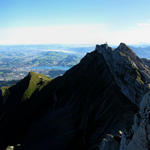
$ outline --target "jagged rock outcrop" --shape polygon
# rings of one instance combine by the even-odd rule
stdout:
[[[93,150],[96,148],[100,150],[119,150],[119,146],[121,138],[119,132],[131,128],[133,121],[134,114],[138,111],[138,106],[143,95],[149,90],[148,86],[150,73],[149,68],[133,53],[131,49],[124,44],[122,42],[119,47],[115,49],[110,48],[107,44],[99,45],[96,46],[96,50],[86,55],[80,62],[80,63],[69,70],[62,76],[56,78],[51,81],[46,81],[43,85],[43,81],[29,78],[30,74],[24,79],[14,86],[2,90],[0,100],[2,104],[0,108],[0,134],[0,149],[4,149],[8,145],[15,145],[19,144],[19,149],[24,150],[50,150],[74,150],[78,149],[87,150]]]
[[[118,85],[121,89],[122,93],[123,93],[134,103],[138,105],[143,95],[147,90],[147,87],[149,87],[150,79],[150,72],[149,67],[145,65],[145,64],[128,46],[123,43],[121,43],[118,48],[114,49],[110,48],[107,44],[105,44],[101,46],[98,45],[96,48],[97,51],[103,55],[109,68],[109,69],[114,77],[115,80]]]
[[[150,148],[150,92],[148,92],[143,98],[140,104],[140,108],[139,112],[135,115],[134,119],[134,123],[131,129],[130,128],[130,132],[128,131],[122,138],[121,147],[120,145],[120,150],[149,150]],[[131,136],[126,136],[129,135]]]
[[[146,59],[147,58],[142,58],[143,63],[149,67],[150,67],[150,60]]]
[[[99,145],[98,143],[98,149],[101,150],[119,150],[120,146],[120,137],[114,137],[113,135],[109,134],[108,133],[105,137],[105,139],[104,137]]]

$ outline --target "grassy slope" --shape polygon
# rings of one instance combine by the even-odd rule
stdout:
[[[34,72],[31,72],[29,73],[30,79],[28,87],[24,93],[23,99],[24,98],[25,99],[29,99],[33,93],[37,90],[39,90],[40,91],[51,79],[42,74],[38,74]]]
[[[0,128],[2,128],[5,132],[1,133],[2,137],[2,140],[8,139],[6,141],[8,140],[8,143],[3,142],[4,146],[13,145],[13,143],[18,137],[17,135],[16,139],[11,137],[15,134],[21,135],[19,134],[26,131],[26,126],[29,126],[28,123],[32,122],[27,120],[32,120],[32,117],[35,118],[34,110],[35,112],[39,110],[43,101],[43,100],[39,102],[35,99],[32,99],[34,105],[32,105],[32,101],[30,101],[31,97],[37,92],[37,93],[43,89],[50,81],[51,83],[51,79],[42,74],[39,74],[34,72],[30,72],[24,79],[20,80],[17,84],[10,87],[2,87],[1,90],[0,101],[1,105],[0,110]],[[19,129],[18,133],[15,132],[16,129]],[[10,119],[11,121],[11,126],[9,126],[10,124]],[[7,133],[6,133],[5,128],[7,129]],[[27,110],[28,109],[27,113],[25,110]],[[13,139],[14,141],[11,140]]]
[[[51,81],[51,79],[42,74],[40,74],[33,72],[29,72],[29,73],[25,78],[21,80],[15,85],[8,87],[2,87],[0,88],[1,92],[1,96],[3,97],[1,97],[3,100],[3,105],[6,102],[10,102],[10,99],[13,99],[17,101],[17,99],[19,99],[23,101],[29,100],[31,96],[32,96],[35,91],[39,91],[46,85]]]

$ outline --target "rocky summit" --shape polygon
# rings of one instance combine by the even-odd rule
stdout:
[[[150,132],[149,114],[150,102],[149,90],[150,86],[150,69],[148,64],[148,60],[140,59],[128,46],[122,43],[115,49],[111,48],[107,44],[97,45],[95,50],[91,53],[87,53],[85,57],[76,65],[69,70],[64,75],[54,79],[50,79],[43,75],[31,72],[23,79],[16,84],[10,87],[2,87],[0,94],[0,150],[10,149],[21,150],[78,150],[76,149],[87,150],[149,150]]]

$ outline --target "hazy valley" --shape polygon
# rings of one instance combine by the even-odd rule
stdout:
[[[88,52],[91,52],[94,48],[94,46],[82,45],[62,45],[54,44],[52,45],[21,45],[13,46],[15,45],[5,46],[0,46],[0,86],[6,86],[11,85],[15,83],[19,80],[23,78],[27,75],[29,71],[33,71],[38,73],[42,73],[52,78],[54,78],[60,75],[63,75],[66,70],[67,70],[79,62],[84,55]],[[150,46],[131,46],[131,47],[139,57],[149,59],[150,57]]]
[[[90,51],[94,48],[90,47],[81,47],[65,45],[20,45],[16,46],[0,46],[0,84],[3,85],[7,85],[13,81],[22,79],[23,78],[27,75],[29,71],[34,71],[40,73],[42,73],[48,76],[53,78],[59,75],[61,75],[67,70],[74,65],[77,64],[87,51]]]

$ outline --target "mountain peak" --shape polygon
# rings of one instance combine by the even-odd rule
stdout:
[[[135,54],[133,50],[124,43],[120,43],[120,45],[115,49],[114,49],[110,47],[106,44],[98,45],[96,45],[96,49],[95,52],[96,52],[101,55],[102,55],[103,58],[115,80],[115,81],[121,89],[122,93],[124,93],[133,103],[138,104],[141,99],[141,94],[137,93],[136,95],[135,92],[136,88],[137,90],[137,85],[140,84],[141,88],[141,92],[142,94],[144,90],[145,91],[146,80],[149,84],[150,80],[150,72],[145,66],[139,57]],[[134,82],[130,82],[130,80],[135,80]],[[135,82],[139,82],[138,83],[136,86]],[[97,59],[97,63],[99,60],[100,59]]]
[[[118,47],[119,49],[123,49],[126,48],[131,49],[124,43],[120,43]]]
[[[107,53],[111,53],[112,52],[112,48],[108,46],[108,44],[106,42],[105,44],[97,45],[96,46],[96,50],[95,48],[96,52],[104,54]]]
[[[124,43],[120,43],[120,45],[116,48],[116,52],[117,51],[121,52],[127,55],[133,56],[137,56],[136,55],[130,47]]]
[[[109,47],[107,43],[99,45],[97,43],[96,48],[97,49],[101,49],[99,48],[107,49]]]
[[[40,80],[39,79],[47,81],[51,79],[49,78],[43,74],[41,74],[34,72],[30,71],[27,76],[28,78],[29,76],[30,80],[32,79],[36,80]]]

